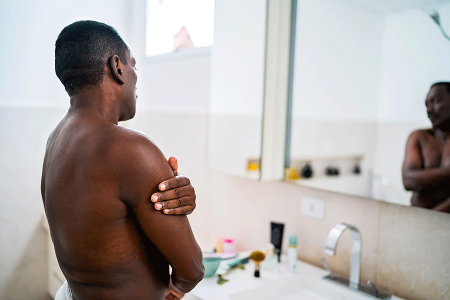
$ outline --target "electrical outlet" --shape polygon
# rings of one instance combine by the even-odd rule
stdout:
[[[324,202],[322,199],[308,196],[303,196],[301,200],[301,210],[302,214],[310,217],[318,219],[322,219],[324,218],[324,214],[325,206]]]

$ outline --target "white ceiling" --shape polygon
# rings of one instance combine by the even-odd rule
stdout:
[[[450,0],[339,0],[339,2],[344,2],[367,9],[373,11],[384,14],[387,13],[396,12],[409,9],[417,8],[421,9],[438,6],[438,5],[450,2]]]

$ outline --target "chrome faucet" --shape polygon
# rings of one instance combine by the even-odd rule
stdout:
[[[361,252],[361,236],[357,228],[351,225],[343,223],[339,223],[331,229],[326,240],[325,254],[333,256],[336,254],[336,249],[337,243],[339,239],[342,234],[347,228],[351,230],[351,239],[352,237],[351,246],[350,276],[349,280],[351,287],[358,288],[360,281]]]
[[[322,261],[326,269],[330,271],[330,275],[323,278],[329,280],[330,280],[348,287],[354,290],[371,296],[377,299],[390,299],[391,295],[381,292],[376,289],[371,281],[369,281],[367,286],[360,284],[361,253],[362,247],[362,242],[360,232],[355,226],[343,223],[339,223],[331,229],[326,240],[325,254],[333,256],[336,254],[336,249],[338,241],[343,232],[348,228],[351,232],[351,252],[350,271],[350,275],[348,280],[344,278],[334,275],[331,271],[324,258]]]

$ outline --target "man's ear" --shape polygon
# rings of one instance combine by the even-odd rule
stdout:
[[[120,84],[124,84],[122,65],[122,64],[118,56],[116,55],[115,55],[111,57],[110,62],[111,73],[114,79],[118,81]]]

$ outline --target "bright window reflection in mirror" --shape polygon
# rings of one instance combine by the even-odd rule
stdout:
[[[214,33],[214,0],[146,0],[146,28],[145,55],[149,57],[173,52],[183,48],[198,48],[212,45]]]

